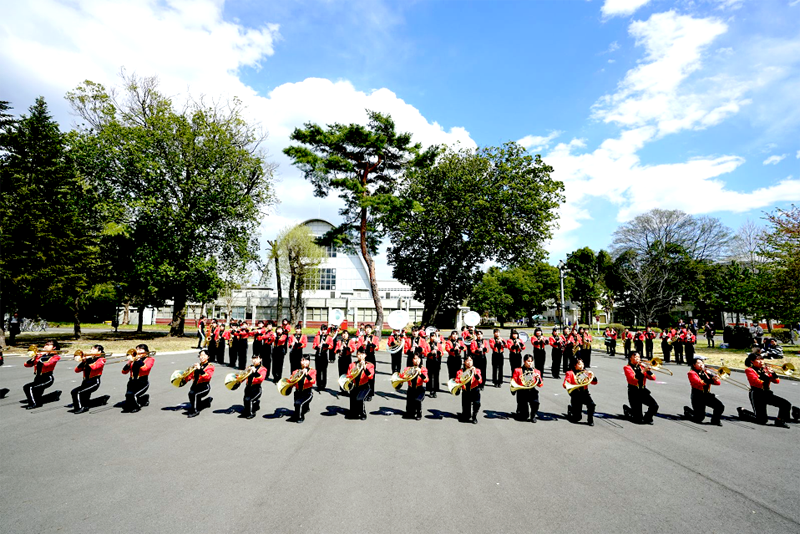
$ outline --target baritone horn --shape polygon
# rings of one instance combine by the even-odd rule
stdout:
[[[281,378],[277,384],[276,383],[277,388],[281,395],[286,396],[290,394],[292,388],[304,377],[306,373],[306,369],[296,369],[290,376],[286,378]]]
[[[520,383],[513,380],[510,383],[510,391],[514,393],[519,390],[524,389],[532,389],[538,386],[541,382],[541,377],[537,374],[532,371],[534,370],[530,370],[522,373],[521,378],[522,382]]]
[[[457,396],[459,395],[463,386],[471,381],[473,377],[475,372],[473,367],[472,367],[462,372],[461,380],[457,380],[453,379],[449,380],[447,385],[452,395]]]
[[[591,384],[596,384],[597,380],[592,371],[585,370],[580,372],[575,375],[576,384],[571,385],[566,388],[568,394],[572,394],[576,390],[583,387],[587,386]]]

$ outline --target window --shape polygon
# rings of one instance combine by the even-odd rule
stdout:
[[[327,256],[333,258],[337,257],[337,252],[335,247],[329,245],[325,247],[325,248]]]
[[[336,268],[321,268],[319,269],[315,269],[311,276],[307,286],[307,290],[332,290],[336,289]]]

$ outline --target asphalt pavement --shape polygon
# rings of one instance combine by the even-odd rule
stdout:
[[[735,416],[737,406],[748,406],[747,393],[728,384],[713,388],[727,407],[722,427],[695,424],[678,417],[689,402],[688,367],[669,365],[675,376],[661,374],[650,388],[662,412],[652,426],[638,426],[622,418],[622,406],[627,400],[622,360],[595,351],[592,364],[600,383],[590,388],[598,409],[594,428],[564,420],[568,397],[560,382],[545,374],[538,424],[511,419],[516,404],[508,389],[509,369],[502,388],[485,387],[478,425],[457,422],[460,400],[444,391],[424,401],[422,421],[402,420],[406,397],[390,388],[388,353],[379,352],[377,390],[366,421],[344,420],[348,399],[331,390],[314,396],[305,424],[288,423],[293,398],[281,396],[273,384],[265,383],[259,416],[251,420],[239,419],[243,393],[224,388],[224,377],[232,369],[219,365],[212,380],[213,406],[192,420],[183,415],[189,387],[175,388],[169,382],[170,374],[197,361],[193,352],[157,355],[150,381],[150,405],[137,414],[120,413],[126,382],[120,365],[107,365],[98,394],[111,395],[110,403],[79,416],[69,412],[70,390],[80,384],[73,360],[58,362],[53,389],[63,390],[61,400],[30,411],[22,409],[22,386],[33,376],[21,357],[9,356],[0,371],[0,388],[9,388],[0,405],[0,533],[143,532],[285,532],[289,533],[406,532],[678,532],[797,533],[800,529],[800,488],[796,458],[800,424],[784,429],[741,422]],[[783,381],[773,389],[794,404],[800,404],[800,382]],[[329,368],[329,385],[334,384],[335,365]]]

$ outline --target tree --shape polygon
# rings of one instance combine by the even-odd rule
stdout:
[[[574,280],[571,294],[573,300],[579,302],[581,307],[581,322],[591,324],[597,302],[601,294],[600,281],[601,277],[600,266],[593,250],[587,246],[568,254],[566,263],[568,271],[567,276]]]
[[[342,224],[328,232],[321,244],[332,244],[350,250],[357,248],[366,264],[372,297],[376,311],[375,331],[380,332],[383,324],[383,309],[378,288],[373,255],[377,253],[378,244],[386,232],[385,217],[405,207],[409,202],[396,194],[399,179],[407,169],[423,167],[432,163],[437,148],[433,147],[423,151],[420,144],[412,144],[410,133],[396,133],[394,121],[387,115],[367,110],[368,122],[367,127],[357,124],[344,125],[336,123],[323,128],[313,123],[306,123],[304,129],[295,129],[289,138],[301,144],[288,147],[283,151],[304,174],[305,178],[313,184],[316,197],[326,197],[331,190],[337,190],[344,204],[339,213],[344,219]]]
[[[303,303],[303,292],[310,283],[315,282],[315,278],[319,273],[317,268],[326,257],[326,251],[318,245],[310,229],[305,225],[301,224],[284,230],[277,238],[285,265],[284,271],[288,271],[290,276],[289,285],[289,301],[290,315],[289,320],[292,325],[302,317]]]
[[[88,80],[66,95],[72,107],[88,124],[81,132],[84,172],[108,199],[112,199],[121,209],[120,224],[133,239],[132,257],[146,272],[154,274],[153,286],[160,297],[174,301],[170,335],[183,335],[186,303],[190,299],[205,303],[222,289],[221,264],[236,262],[246,266],[256,255],[257,239],[253,236],[266,207],[274,201],[271,186],[273,165],[268,163],[260,144],[266,136],[244,120],[241,101],[206,104],[203,100],[187,102],[181,111],[176,111],[171,100],[159,92],[156,77],[127,76],[123,71],[123,88],[108,91],[101,85]]]
[[[800,209],[793,204],[790,209],[777,209],[766,217],[769,224],[761,252],[768,261],[761,267],[769,277],[771,284],[769,288],[775,316],[781,319],[786,323],[796,324],[800,319]]]
[[[488,316],[494,316],[502,326],[511,315],[512,306],[514,304],[512,296],[506,293],[506,289],[501,283],[499,278],[502,273],[500,269],[496,267],[491,267],[483,276],[480,282],[473,287],[469,300],[469,306],[483,317]]]
[[[457,304],[467,296],[481,275],[480,266],[486,262],[493,261],[506,266],[538,261],[544,254],[542,245],[551,235],[557,216],[555,209],[564,200],[562,183],[551,178],[552,167],[545,164],[539,155],[532,157],[517,143],[508,143],[500,147],[477,149],[445,150],[440,154],[435,166],[409,172],[402,195],[414,202],[405,209],[393,213],[389,234],[392,245],[387,252],[396,279],[411,286],[417,299],[425,303],[422,320],[423,324],[430,324],[442,307]]]
[[[8,112],[12,107],[8,101],[0,101],[0,147],[7,147],[6,142],[7,132],[16,122],[13,116]],[[6,299],[4,295],[4,288],[8,278],[5,272],[0,270],[0,323],[5,321],[6,307]],[[0,347],[6,346],[5,337],[5,328],[4,323],[0,327]],[[4,223],[0,232],[7,226]],[[0,263],[0,269],[2,268],[2,263]],[[3,192],[6,189],[2,188]]]
[[[60,132],[58,125],[50,115],[45,100],[40,97],[30,109],[30,114],[15,122],[8,120],[3,108],[3,130],[0,163],[0,176],[3,194],[0,201],[0,248],[3,252],[0,264],[4,302],[24,308],[30,315],[38,315],[42,306],[49,304],[66,305],[72,310],[75,337],[80,336],[80,311],[94,292],[96,286],[106,280],[107,270],[99,255],[99,240],[104,228],[105,218],[99,197],[82,179],[76,170],[75,157],[70,145],[70,137]]]

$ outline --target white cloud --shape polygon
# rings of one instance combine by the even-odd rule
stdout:
[[[551,142],[552,141],[564,132],[559,131],[552,131],[546,136],[537,136],[527,135],[516,142],[528,150],[535,153],[540,151],[545,148],[549,147]]]
[[[601,8],[601,12],[604,18],[610,18],[616,16],[627,16],[632,14],[640,8],[649,3],[651,0],[606,0]]]
[[[763,165],[775,165],[787,157],[787,154],[783,154],[781,155],[773,155],[769,157],[765,160],[763,161]]]
[[[796,159],[800,159],[800,149],[796,154]],[[798,0],[799,1],[800,3],[800,0]]]

